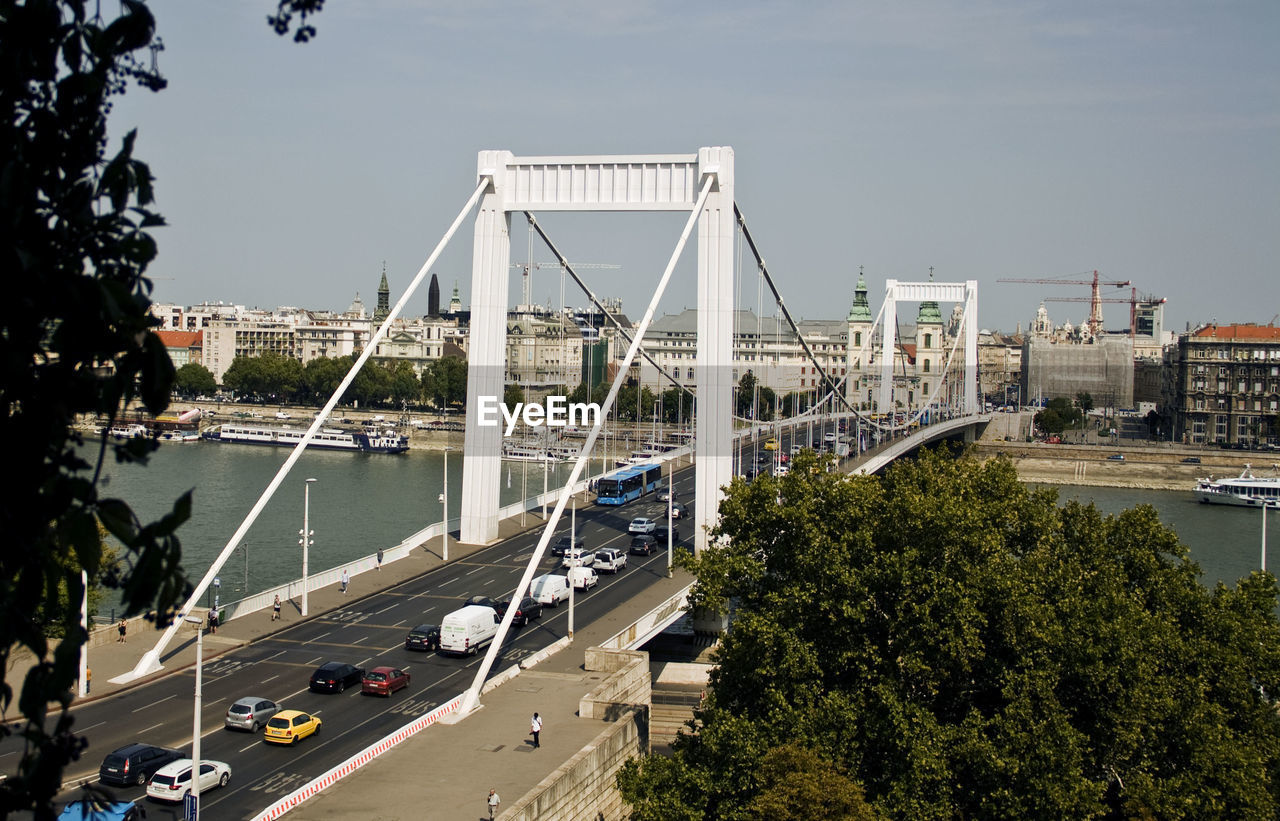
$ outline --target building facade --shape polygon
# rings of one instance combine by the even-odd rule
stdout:
[[[1238,325],[1208,325],[1179,336],[1176,344],[1166,351],[1161,414],[1175,441],[1193,444],[1213,444],[1251,446],[1258,444],[1280,444],[1280,326]]]

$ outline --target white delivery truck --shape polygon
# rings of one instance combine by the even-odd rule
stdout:
[[[479,649],[492,641],[496,635],[499,625],[494,621],[494,608],[480,605],[469,605],[448,614],[443,618],[441,625],[440,650],[444,652],[465,655],[475,655]]]
[[[586,591],[596,586],[599,581],[599,577],[594,568],[588,567],[574,567],[567,570],[569,583],[572,584],[575,590]]]
[[[553,574],[544,574],[533,579],[530,585],[529,595],[543,605],[558,606],[560,602],[569,600],[569,580],[565,575]]]

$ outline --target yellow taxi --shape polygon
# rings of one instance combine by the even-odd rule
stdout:
[[[294,710],[282,710],[269,720],[264,730],[263,737],[264,742],[291,745],[296,743],[301,739],[319,732],[321,725],[320,719],[316,716]]]
[[[776,451],[779,447],[779,443],[777,439],[771,437],[765,441],[764,446],[764,450]]]

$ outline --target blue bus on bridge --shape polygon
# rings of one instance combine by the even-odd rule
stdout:
[[[598,503],[606,505],[621,505],[636,499],[657,489],[661,481],[661,466],[654,464],[638,464],[623,468],[598,480],[596,491]]]

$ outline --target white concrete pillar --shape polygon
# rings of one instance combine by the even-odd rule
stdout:
[[[707,544],[707,529],[718,521],[718,504],[723,496],[722,489],[732,479],[732,399],[734,203],[734,155],[731,147],[703,147],[697,152],[700,176],[714,170],[718,183],[706,200],[698,225],[698,314],[696,447],[696,510],[694,534],[695,555],[700,555]]]
[[[977,280],[966,280],[964,317],[965,329],[965,367],[964,374],[963,413],[980,413],[983,408],[983,398],[978,395],[978,351]]]
[[[501,463],[501,426],[478,426],[477,400],[482,396],[496,396],[500,402],[504,391],[506,321],[510,251],[510,217],[505,207],[504,173],[513,156],[509,151],[481,151],[478,157],[478,177],[490,176],[494,183],[481,199],[474,231],[468,362],[466,414],[462,491],[460,541],[469,544],[486,544],[497,540]]]
[[[896,357],[896,312],[897,280],[889,279],[886,283],[882,330],[882,352],[880,360],[881,382],[879,392],[877,413],[894,414],[893,399],[893,375]]]

